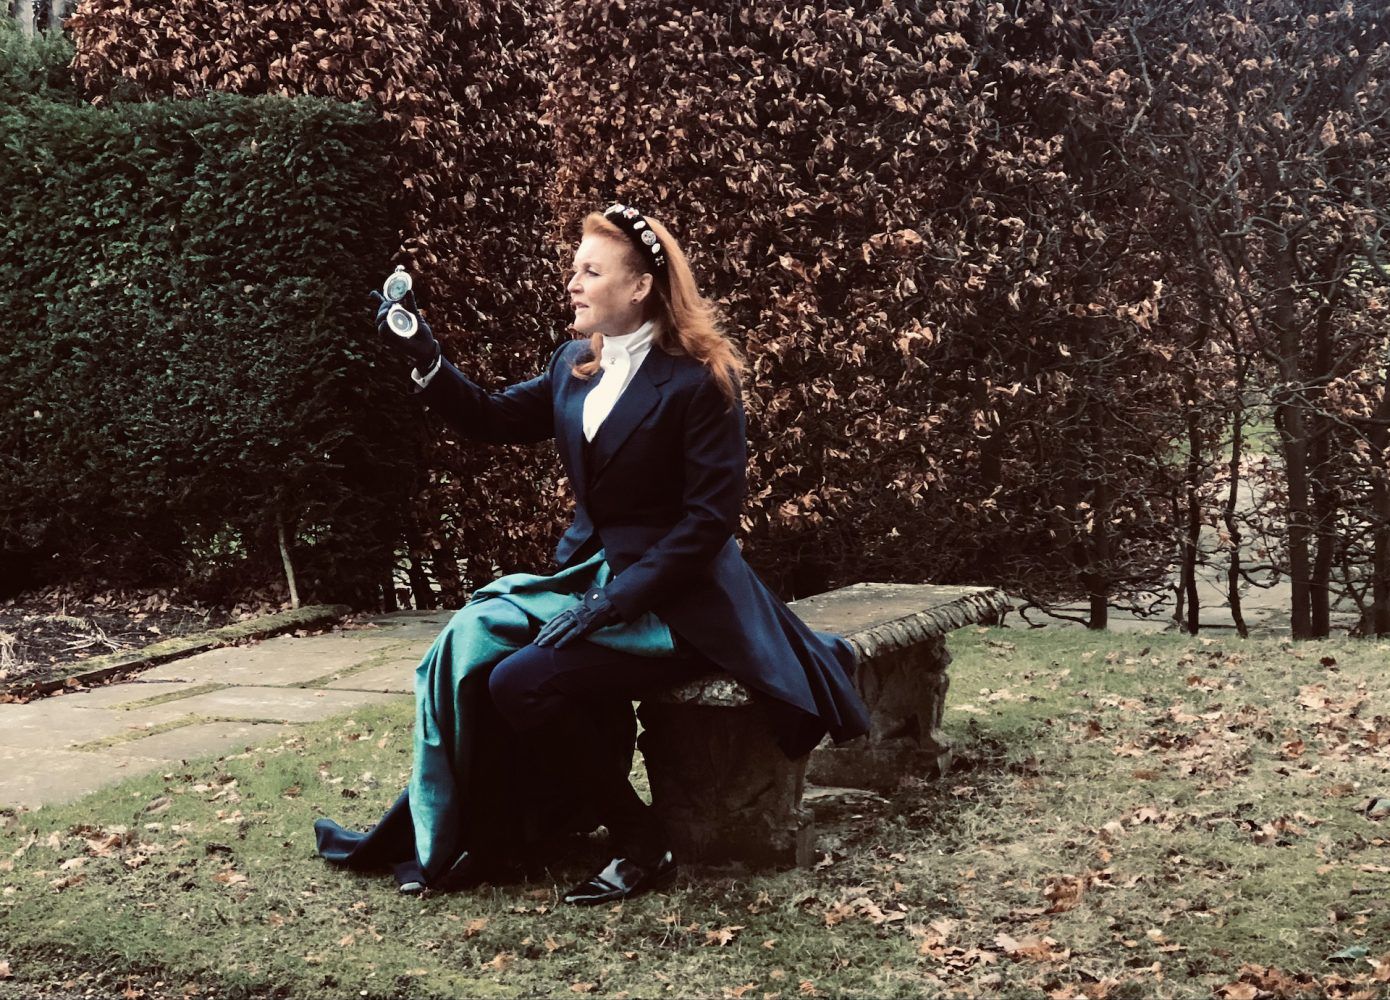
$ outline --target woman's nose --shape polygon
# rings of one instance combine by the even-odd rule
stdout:
[[[572,292],[576,290],[580,287],[580,276],[577,272],[567,283],[566,287],[568,291]]]

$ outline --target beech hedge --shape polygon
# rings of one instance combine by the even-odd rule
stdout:
[[[364,315],[365,291],[379,282],[388,262],[393,203],[382,170],[388,135],[367,107],[314,100],[217,95],[195,100],[92,106],[28,95],[0,104],[0,309],[6,320],[0,363],[0,539],[13,587],[21,567],[43,581],[70,578],[239,589],[282,577],[282,538],[305,598],[377,604],[389,590],[395,546],[419,465],[418,420]]]
[[[447,352],[481,382],[493,386],[534,374],[564,332],[558,276],[584,211],[629,199],[672,225],[751,361],[747,388],[753,489],[744,526],[750,559],[786,597],[863,579],[991,582],[1097,595],[1160,577],[1171,550],[1171,415],[1180,376],[1155,322],[1162,263],[1135,251],[1131,234],[1138,204],[1112,173],[1110,150],[1133,118],[1137,95],[1089,40],[1094,15],[1074,1],[1003,6],[979,0],[884,5],[873,0],[738,6],[629,0],[554,6],[534,0],[317,0],[244,5],[221,0],[85,0],[70,22],[78,48],[73,68],[89,98],[187,96],[218,90],[374,97],[399,135],[391,163],[410,200],[399,254],[423,274]],[[496,571],[543,566],[566,503],[550,452],[461,446],[439,430],[428,448],[430,480],[407,527],[417,599],[428,599],[427,568],[449,604]]]
[[[667,4],[652,0],[616,1],[557,7],[551,41],[557,170],[553,211],[562,226],[602,199],[630,200],[673,225],[747,351],[752,502],[746,521],[749,560],[785,593],[798,596],[863,579],[1007,584],[1024,590],[1099,593],[1161,580],[1171,543],[1167,496],[1179,375],[1156,319],[1163,264],[1137,246],[1133,231],[1147,192],[1119,175],[1110,152],[1132,120],[1135,94],[1097,60],[1079,4],[940,0],[912,5],[816,0],[774,5]]]

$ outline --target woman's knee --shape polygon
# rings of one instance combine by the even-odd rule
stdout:
[[[491,671],[488,682],[490,696],[497,709],[513,726],[524,729],[540,723],[546,700],[541,689],[549,674],[545,661],[549,650],[540,647],[528,646],[504,658]]]

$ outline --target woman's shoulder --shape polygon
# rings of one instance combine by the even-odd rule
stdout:
[[[698,383],[713,377],[709,366],[696,357],[684,352],[673,352],[663,347],[654,346],[651,351],[660,355],[660,360],[672,376],[687,382]]]
[[[557,361],[561,360],[571,363],[581,363],[592,356],[592,351],[589,339],[584,337],[575,337],[562,342],[554,353],[553,358]]]
[[[587,338],[572,338],[562,343],[554,350],[547,365],[548,371],[554,376],[573,370],[578,365],[583,364],[592,359],[592,351]]]
[[[709,364],[688,354],[663,355],[663,361],[669,365],[669,385],[673,387],[677,397],[690,401],[703,400],[712,406],[717,405],[723,408],[742,409],[742,391],[738,375],[733,376],[732,394]]]

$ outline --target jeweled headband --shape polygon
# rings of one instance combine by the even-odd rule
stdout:
[[[637,208],[621,204],[613,204],[603,212],[605,218],[618,226],[632,242],[642,256],[652,262],[658,275],[665,275],[667,267],[667,258],[660,240]]]

